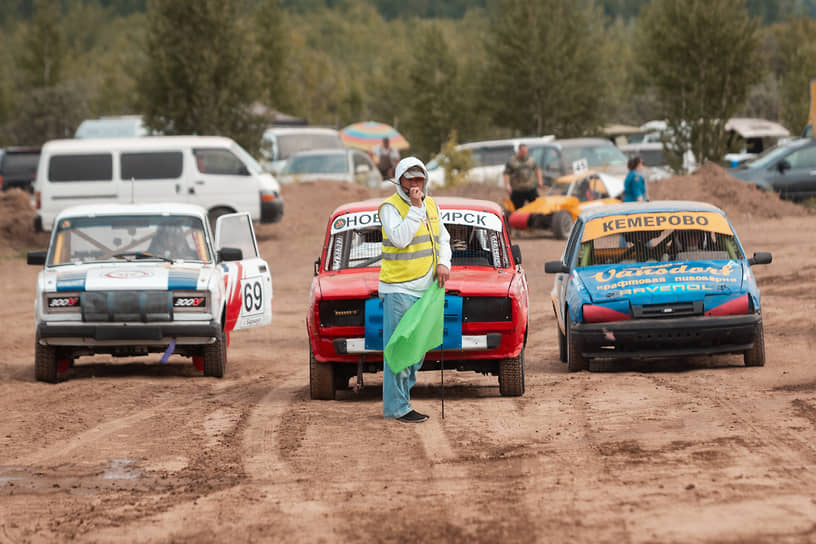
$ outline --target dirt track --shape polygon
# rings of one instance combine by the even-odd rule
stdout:
[[[99,542],[305,541],[424,542],[651,542],[725,541],[816,542],[816,262],[816,215],[732,214],[732,219],[748,253],[770,249],[775,262],[755,269],[762,294],[768,363],[762,368],[743,368],[741,355],[622,364],[618,372],[569,374],[559,361],[549,295],[553,279],[543,273],[545,261],[558,258],[563,244],[545,237],[518,237],[531,290],[531,319],[526,361],[527,394],[519,398],[500,398],[496,379],[475,374],[446,372],[445,419],[440,419],[439,373],[422,373],[414,394],[416,407],[432,416],[428,423],[412,426],[381,419],[379,376],[366,375],[367,387],[358,395],[344,390],[333,403],[308,400],[308,352],[304,322],[312,264],[318,254],[327,215],[336,204],[368,195],[361,187],[308,185],[284,188],[288,211],[282,224],[259,227],[262,249],[271,266],[275,290],[273,326],[234,334],[225,379],[198,378],[191,365],[181,358],[161,366],[159,356],[123,361],[103,357],[79,362],[65,383],[50,385],[33,381],[33,302],[36,271],[13,249],[3,252],[0,318],[5,326],[0,370],[0,542],[94,541]]]

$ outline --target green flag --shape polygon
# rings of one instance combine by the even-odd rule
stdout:
[[[403,316],[394,331],[384,350],[385,359],[393,373],[397,373],[406,368],[419,362],[429,350],[438,346],[442,343],[444,326],[444,291],[435,280],[431,286],[418,301],[413,304]]]

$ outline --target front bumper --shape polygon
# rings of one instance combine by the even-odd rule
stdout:
[[[571,333],[582,355],[588,358],[637,358],[706,355],[747,351],[752,347],[757,329],[762,323],[760,313],[734,316],[704,316],[667,319],[645,319],[615,322],[574,324]]]
[[[180,344],[204,344],[213,342],[220,329],[220,325],[213,320],[208,323],[120,323],[104,324],[40,322],[37,326],[37,336],[40,342],[49,345],[93,346],[98,345],[130,345],[134,344],[145,345],[165,345],[173,338]]]
[[[280,221],[282,217],[284,204],[282,197],[278,196],[275,200],[269,201],[261,201],[261,223],[272,223]]]

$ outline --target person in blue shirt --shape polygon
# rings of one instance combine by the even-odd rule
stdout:
[[[629,159],[627,165],[629,171],[624,181],[624,186],[623,201],[628,202],[645,201],[647,200],[645,179],[641,173],[643,165],[642,160],[638,155]]]

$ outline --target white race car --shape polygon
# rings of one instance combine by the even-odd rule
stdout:
[[[55,383],[79,356],[101,354],[123,357],[162,353],[162,363],[172,354],[191,357],[194,365],[207,376],[222,377],[225,371],[228,336],[231,331],[264,325],[271,322],[272,282],[267,262],[260,258],[250,215],[244,212],[219,217],[213,241],[206,211],[199,206],[179,204],[107,205],[71,207],[58,215],[53,226],[49,250],[28,253],[28,264],[44,266],[37,278],[36,310],[35,379]]]

